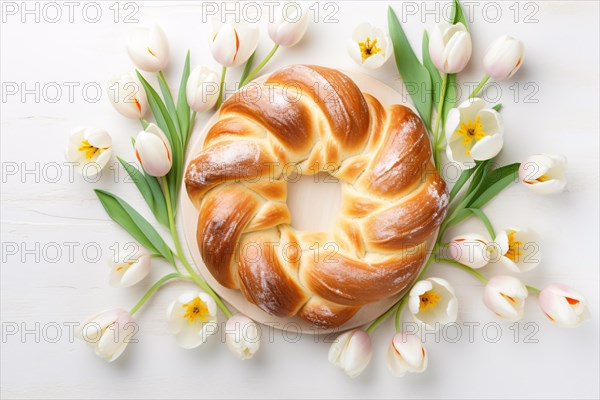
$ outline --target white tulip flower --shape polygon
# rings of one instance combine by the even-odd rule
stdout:
[[[474,166],[475,161],[481,161],[491,159],[499,153],[503,145],[503,125],[501,116],[497,111],[485,107],[485,101],[479,98],[474,98],[465,101],[456,108],[451,109],[448,114],[446,122],[447,154],[449,160],[459,163],[464,168],[469,168]]]
[[[169,331],[176,335],[176,340],[179,346],[186,349],[192,349],[206,342],[209,336],[217,332],[217,306],[214,300],[207,294],[203,292],[189,291],[182,294],[174,301],[169,306],[167,310],[167,318]]]
[[[219,86],[220,82],[219,75],[207,67],[203,66],[198,66],[191,72],[187,83],[186,90],[187,101],[191,109],[199,113],[207,111],[213,107],[217,102],[219,95]]]
[[[123,73],[125,74],[117,75],[110,80],[108,86],[108,95],[111,103],[118,112],[128,118],[139,119],[145,115],[149,107],[147,97],[145,92],[138,80],[128,73]]]
[[[131,59],[138,69],[148,72],[158,72],[163,70],[168,63],[169,53],[169,44],[165,34],[161,27],[156,24],[145,26],[140,26],[133,29],[130,33],[127,44],[127,50]]]
[[[539,295],[539,303],[541,308],[544,313],[552,322],[561,327],[570,328],[576,327],[586,320],[590,318],[590,313],[585,298],[579,293],[567,285],[561,284],[551,284],[542,290]]]
[[[67,161],[74,163],[74,170],[89,178],[95,177],[106,165],[111,157],[112,138],[105,130],[98,128],[76,128],[70,136],[69,141],[65,154]]]
[[[409,294],[408,307],[415,320],[424,324],[430,329],[437,329],[442,325],[454,322],[456,321],[458,309],[457,299],[451,286],[445,279],[431,277],[418,282],[414,285]]]
[[[109,362],[116,360],[123,352],[131,340],[132,335],[136,332],[133,319],[130,313],[121,309],[114,309],[98,313],[93,316],[78,327],[75,333],[76,337],[86,342],[94,351],[96,355]]]
[[[361,374],[367,368],[372,356],[372,349],[371,340],[368,334],[362,330],[356,329],[344,333],[339,336],[331,346],[328,355],[329,362],[342,369],[349,377],[354,378]]]
[[[125,259],[121,260],[115,260],[112,256],[109,261],[109,265],[111,269],[109,279],[109,284],[114,287],[129,287],[143,280],[150,273],[151,260],[151,256],[146,249],[141,248],[136,254]]]
[[[388,349],[386,358],[388,369],[395,375],[399,377],[404,376],[407,372],[414,373],[422,373],[427,367],[428,360],[426,351],[419,337],[413,334],[405,333],[397,333],[393,338]]]
[[[490,261],[489,246],[488,240],[481,235],[477,234],[464,234],[453,238],[449,243],[448,252],[450,258],[473,269],[481,268],[487,265]]]
[[[295,45],[302,39],[306,32],[309,21],[307,7],[295,2],[288,2],[283,5],[282,13],[276,13],[276,17],[268,26],[268,33],[273,42],[282,47],[291,47]]]
[[[523,315],[525,300],[528,296],[528,291],[524,284],[519,280],[511,276],[502,275],[492,277],[488,282],[484,290],[483,300],[486,307],[500,317],[509,321],[517,321],[521,319]]]
[[[471,36],[467,29],[462,23],[452,24],[445,22],[441,22],[433,27],[429,35],[429,51],[432,62],[441,73],[457,73],[463,70],[471,58],[472,48]]]
[[[140,132],[135,139],[135,146],[136,156],[143,168],[150,176],[161,177],[167,174],[171,168],[172,164],[172,156],[170,144],[166,136],[159,127],[152,123],[150,123],[145,130]]]
[[[496,235],[495,242],[498,246],[501,255],[498,261],[501,265],[514,272],[526,272],[531,270],[538,266],[541,260],[541,253],[539,249],[539,237],[534,231],[524,228],[513,227],[501,231]]]
[[[496,39],[488,48],[485,53],[483,60],[483,65],[487,75],[497,81],[509,79],[515,74],[522,64],[524,47],[522,42],[508,35],[504,35]]]
[[[235,355],[242,360],[249,359],[259,350],[260,344],[260,332],[256,323],[245,315],[237,314],[228,319],[226,326],[226,343],[230,351]]]
[[[566,158],[558,155],[542,154],[538,154],[529,157],[521,163],[519,170],[519,177],[522,183],[530,190],[535,193],[542,194],[551,194],[561,192],[565,189],[567,182],[565,175]]]
[[[243,21],[238,22],[230,21],[224,22],[215,17],[211,21],[211,25],[209,41],[210,50],[214,59],[220,64],[225,67],[235,67],[245,63],[254,52],[258,44],[259,36],[258,28]]]
[[[376,69],[385,64],[393,52],[393,44],[386,30],[381,29],[368,23],[363,22],[353,30],[351,39],[348,45],[348,52],[352,59],[357,63],[369,69]]]

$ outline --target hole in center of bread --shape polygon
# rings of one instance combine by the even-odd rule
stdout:
[[[288,197],[287,202],[292,218],[292,225],[296,230],[311,231],[332,232],[337,216],[339,215],[341,203],[341,185],[340,180],[325,172],[321,172],[316,175],[296,175],[288,177]]]

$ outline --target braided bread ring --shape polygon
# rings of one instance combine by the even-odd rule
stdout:
[[[418,116],[405,106],[395,105],[384,108],[375,97],[362,93],[350,78],[339,71],[317,66],[295,65],[274,72],[263,85],[251,84],[227,100],[221,107],[218,121],[209,130],[202,149],[189,164],[185,178],[188,196],[198,211],[197,241],[205,266],[221,285],[241,290],[248,300],[270,314],[282,317],[297,315],[317,327],[329,328],[339,326],[348,320],[364,305],[395,295],[408,287],[417,276],[425,260],[426,248],[446,214],[448,199],[446,186],[431,162],[431,150],[427,133]],[[333,233],[298,231],[290,226],[291,217],[286,202],[287,190],[286,173],[291,168],[307,176],[325,170],[342,182],[342,206]]]

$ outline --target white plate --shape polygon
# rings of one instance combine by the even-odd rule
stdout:
[[[296,317],[282,318],[270,315],[255,305],[246,300],[239,290],[226,288],[220,285],[208,270],[202,260],[196,240],[197,220],[198,212],[189,199],[184,187],[181,192],[180,199],[179,217],[183,224],[185,239],[195,264],[203,277],[219,295],[240,312],[261,323],[280,329],[299,330],[303,333],[322,334],[354,328],[370,322],[386,310],[401,297],[402,293],[375,303],[364,306],[356,315],[339,328],[327,330],[316,328]],[[323,191],[318,193],[321,201],[319,213],[307,212],[314,203],[315,185],[308,179],[303,179],[294,184],[288,183],[288,204],[292,214],[292,226],[298,229],[318,229],[323,227],[325,216],[337,215],[340,199],[340,190],[333,190],[332,185],[322,185]],[[385,106],[392,104],[402,104],[414,108],[412,104],[398,92],[381,82],[363,73],[343,70],[359,87],[364,92],[373,95]],[[186,158],[186,166],[202,148],[203,141],[208,131],[219,117],[216,111],[203,128],[191,137]],[[258,83],[265,82],[267,75],[253,80]]]

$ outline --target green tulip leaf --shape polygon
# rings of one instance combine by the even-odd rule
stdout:
[[[117,158],[118,160],[124,168],[133,181],[156,218],[159,223],[166,227],[169,227],[168,215],[164,195],[156,178],[143,173],[134,165],[118,157]]]
[[[418,60],[406,36],[394,11],[391,7],[388,7],[388,22],[390,35],[393,45],[396,64],[403,81],[412,98],[416,108],[426,126],[430,129],[433,91],[432,82],[428,69]]]
[[[188,50],[185,61],[178,93],[177,106],[177,117],[181,129],[182,139],[182,143],[187,143],[190,132],[190,108],[187,101],[186,90],[188,80],[190,73],[190,51]]]
[[[163,257],[173,264],[174,258],[171,250],[151,224],[125,201],[115,195],[100,189],[94,189],[95,192],[104,208],[110,217],[118,224],[122,227],[136,240],[144,247]]]
[[[459,0],[454,0],[453,2],[453,6],[451,16],[451,20],[453,24],[460,23],[458,22],[462,23],[466,28],[468,32],[470,30],[468,22],[463,10],[460,4]]]

